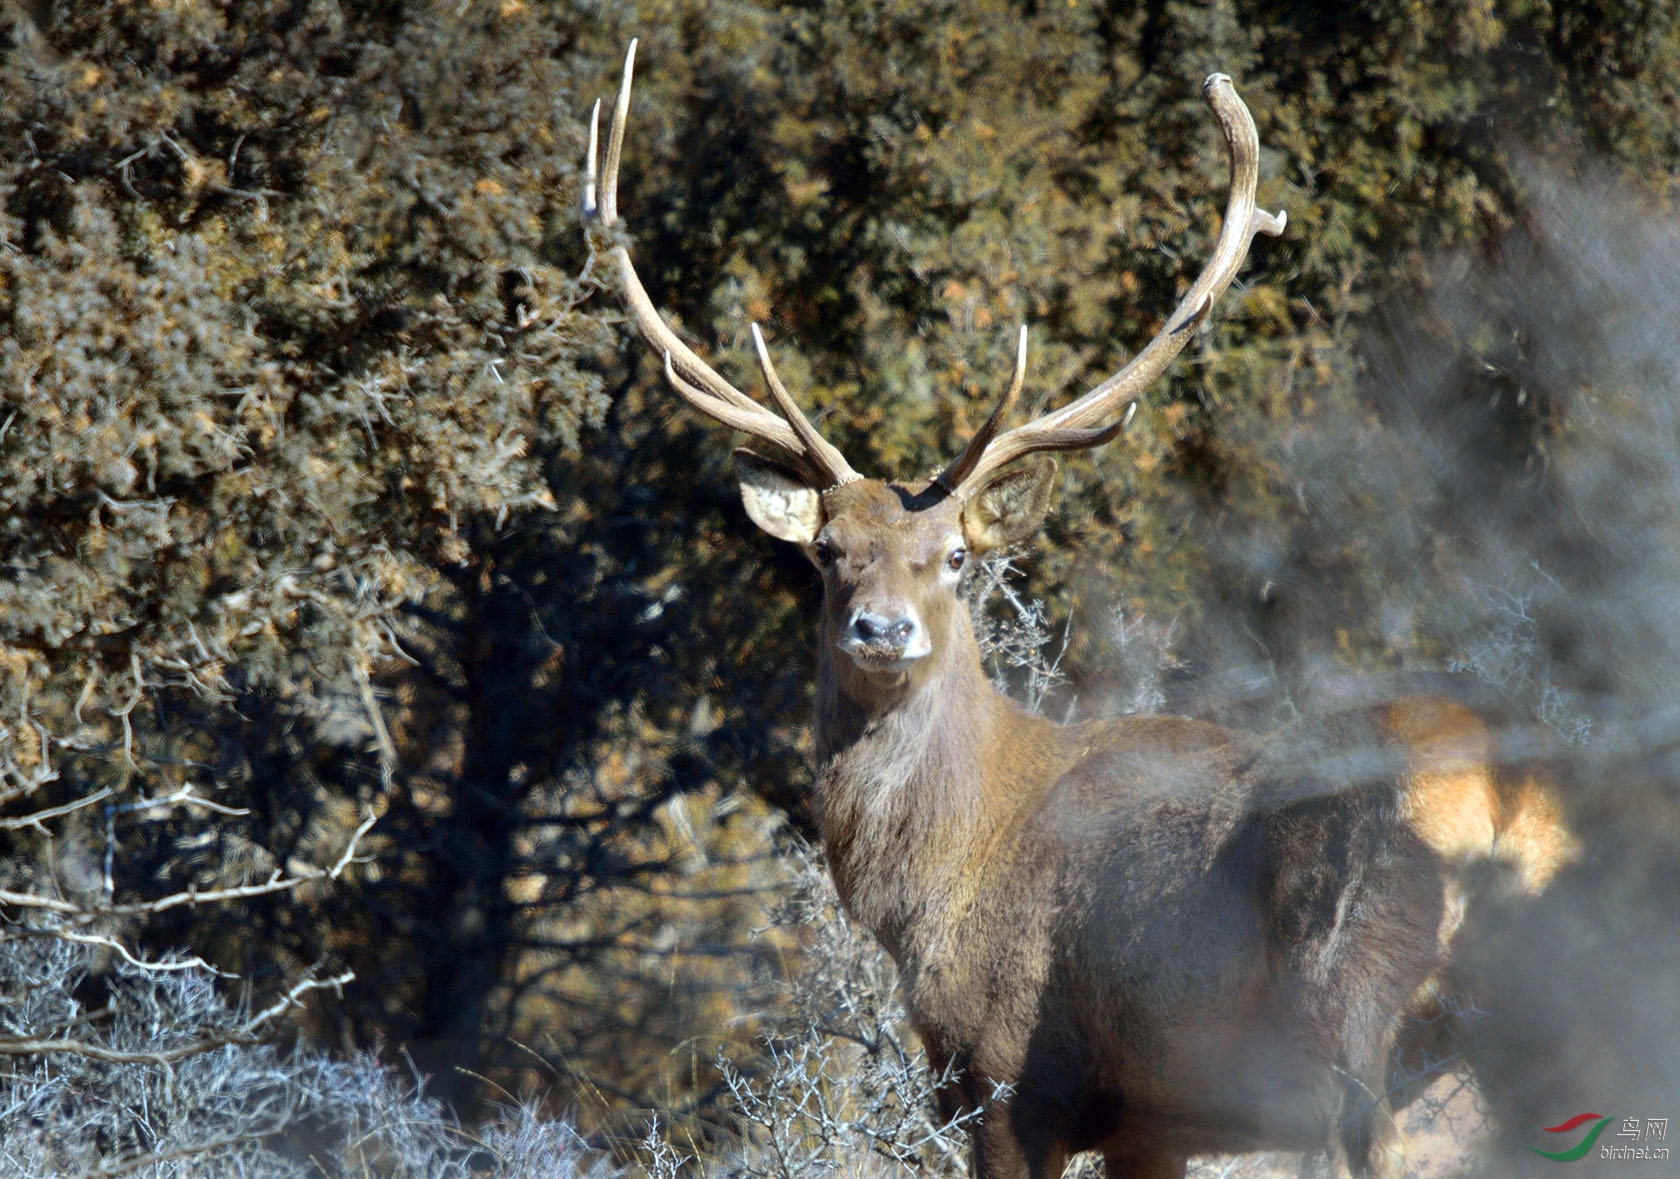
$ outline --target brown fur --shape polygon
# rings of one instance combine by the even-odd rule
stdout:
[[[980,1108],[975,1161],[980,1176],[1056,1176],[1071,1151],[1102,1150],[1111,1176],[1177,1177],[1192,1152],[1329,1148],[1335,1175],[1395,1176],[1401,1170],[1387,1075],[1408,1017],[1436,1003],[1463,899],[1457,875],[1471,861],[1508,858],[1527,887],[1539,887],[1568,852],[1567,835],[1541,782],[1500,780],[1493,734],[1473,710],[1422,695],[1302,723],[1264,738],[1176,717],[1130,717],[1061,727],[1023,710],[989,685],[952,570],[958,548],[1005,542],[1037,527],[1043,499],[1015,473],[1005,493],[968,505],[934,491],[859,480],[801,501],[781,473],[743,472],[755,520],[805,547],[824,575],[815,730],[824,849],[843,902],[897,960],[912,1017],[936,1067],[955,1066],[962,1078],[944,1095],[945,1113]],[[920,657],[855,642],[859,616],[894,624]]]

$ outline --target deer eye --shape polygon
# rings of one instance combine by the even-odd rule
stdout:
[[[959,571],[963,568],[968,556],[968,550],[963,547],[957,547],[950,552],[946,559],[946,566],[953,572]]]
[[[827,542],[819,540],[814,543],[812,547],[813,556],[818,564],[825,567],[832,564],[836,555],[834,548]]]

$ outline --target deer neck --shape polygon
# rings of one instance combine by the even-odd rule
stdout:
[[[1021,807],[1035,804],[1057,759],[1042,755],[1055,745],[1056,726],[1023,710],[989,683],[966,617],[951,628],[956,633],[910,671],[891,678],[866,676],[828,642],[820,655],[815,734],[824,848],[838,891],[849,912],[875,933],[905,968],[929,951],[924,932],[948,927],[952,909],[962,907],[988,854],[1014,825]]]

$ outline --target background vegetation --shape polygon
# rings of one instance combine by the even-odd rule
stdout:
[[[682,411],[626,336],[575,214],[587,107],[612,89],[627,40],[643,38],[622,201],[653,296],[725,371],[752,387],[747,323],[764,323],[784,374],[861,471],[910,478],[934,469],[989,408],[1024,320],[1041,400],[1091,385],[1147,340],[1201,263],[1223,197],[1219,146],[1197,86],[1215,68],[1235,76],[1266,145],[1260,201],[1291,216],[1119,444],[1066,465],[1061,506],[1009,593],[1040,603],[1038,676],[999,667],[1057,717],[1154,706],[1256,727],[1429,672],[1469,672],[1560,762],[1590,855],[1542,904],[1489,919],[1474,967],[1494,997],[1482,1078],[1510,1135],[1613,1100],[1652,1117],[1676,1082],[1676,744],[1680,435],[1672,273],[1680,262],[1680,14],[1660,0],[1039,3],[335,3],[330,0],[7,0],[0,27],[0,645],[0,1038],[16,1103],[60,1073],[45,1039],[157,1056],[164,1010],[198,1021],[182,1050],[232,1053],[295,1024],[319,1068],[351,1061],[399,1101],[412,1083],[471,1121],[495,1100],[572,1118],[589,1146],[641,1153],[655,1171],[736,1142],[776,1143],[752,1086],[785,1075],[787,992],[813,936],[765,915],[801,876],[786,855],[810,826],[805,736],[811,578],[799,556],[755,536],[736,503],[723,433]],[[197,1147],[127,1129],[93,1141],[102,1168],[167,1167]],[[799,1139],[830,1166],[850,1114]],[[945,1130],[886,1150],[940,1166]],[[365,1124],[337,1104],[275,1121]],[[19,1006],[41,986],[62,990],[62,1008]],[[176,973],[209,989],[170,999]],[[155,1018],[123,1025],[124,995]],[[267,1140],[258,1116],[227,1134]]]

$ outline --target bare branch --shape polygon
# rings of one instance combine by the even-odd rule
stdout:
[[[191,889],[145,901],[90,904],[0,888],[0,906],[8,905],[23,909],[50,912],[81,920],[103,917],[151,915],[186,906],[197,906],[251,898],[293,890],[309,882],[326,879],[338,879],[350,864],[359,862],[357,851],[359,842],[377,821],[377,816],[370,811],[352,834],[339,858],[330,868],[298,871],[286,876],[277,871],[266,880],[258,883],[205,890]]]
[[[347,970],[333,976],[323,978],[308,976],[301,979],[270,1006],[256,1013],[241,1025],[239,1031],[243,1036],[254,1037],[265,1026],[299,1005],[303,996],[316,990],[337,989],[354,980],[355,973]]]
[[[231,1045],[257,1043],[266,1027],[282,1015],[298,1005],[303,995],[313,991],[339,987],[355,979],[352,971],[325,978],[305,977],[269,1006],[258,1012],[235,1029],[201,1037],[171,1047],[146,1051],[115,1049],[89,1040],[72,1038],[14,1039],[0,1038],[0,1055],[18,1056],[68,1054],[108,1063],[167,1065]]]
[[[0,937],[0,941],[11,940],[15,937],[44,937],[84,945],[108,949],[116,953],[133,967],[150,972],[186,971],[199,969],[222,978],[234,978],[238,976],[216,968],[197,956],[161,961],[138,958],[122,943],[109,937],[72,931],[60,927],[50,928],[27,927],[15,935]]]
[[[95,793],[58,806],[15,817],[0,819],[0,829],[9,830],[32,828],[43,834],[50,834],[43,825],[49,820],[58,818],[92,806],[111,796],[113,792],[109,787]]]
[[[196,806],[229,817],[245,817],[251,813],[249,809],[232,807],[198,796],[193,785],[189,783],[167,795],[148,798],[143,797],[133,802],[120,804],[113,808],[114,812],[127,814],[152,809],[181,805]]]

